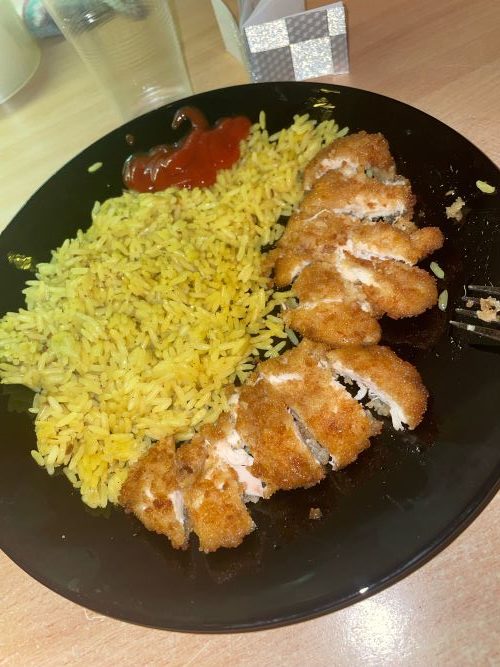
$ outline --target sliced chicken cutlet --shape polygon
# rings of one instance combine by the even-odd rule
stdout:
[[[322,464],[328,463],[328,454],[325,458],[321,451],[315,451],[316,458],[302,439],[294,420],[280,394],[279,386],[275,387],[259,377],[254,385],[251,381],[242,387],[238,404],[236,428],[249,450],[253,458],[252,473],[265,483],[264,494],[267,499],[277,490],[289,490],[301,487],[310,487],[322,480],[326,474]]]
[[[244,500],[244,488],[233,468],[221,461],[214,446],[219,434],[209,428],[178,449],[177,459],[183,480],[183,494],[186,508],[192,528],[199,538],[200,550],[206,553],[212,552],[221,547],[231,548],[239,546],[246,535],[254,530],[255,525],[246,507]]]
[[[344,244],[347,240],[349,227],[353,225],[353,220],[348,216],[338,216],[325,209],[308,218],[299,213],[295,213],[290,219],[284,233],[273,252],[275,260],[274,271],[274,282],[279,287],[291,284],[296,277],[314,258],[334,257],[337,246]]]
[[[356,382],[359,386],[362,394],[367,394],[372,399],[372,403],[376,409],[378,402],[382,402],[382,414],[386,407],[390,412],[394,429],[403,429],[405,424],[412,430],[421,422],[427,406],[428,393],[417,370],[409,363],[402,360],[389,348],[381,346],[366,347],[354,347],[335,350],[327,352],[328,361],[333,371],[340,376]]]
[[[345,252],[340,252],[335,266],[345,280],[361,285],[368,301],[372,304],[374,308],[394,319],[416,316],[420,314],[437,303],[437,290],[435,278],[422,269],[394,261],[370,260],[359,259]]]
[[[300,211],[304,217],[309,217],[324,209],[329,210],[338,215],[348,215],[358,219],[397,218],[401,216],[411,217],[413,211],[414,199],[409,182],[405,178],[389,183],[383,183],[374,179],[359,180],[345,177],[340,173],[333,171],[329,171],[314,183],[314,188],[305,194],[300,207]]]
[[[384,181],[394,180],[395,174],[395,163],[390,153],[387,141],[381,133],[371,134],[362,131],[338,139],[334,141],[319,152],[307,166],[304,173],[304,186],[307,191],[313,186],[314,182],[330,170],[338,171],[347,178],[359,176],[364,177],[367,170],[371,170],[375,178]]]
[[[230,400],[232,407],[231,412],[221,414],[214,426],[207,427],[206,438],[221,461],[233,469],[243,487],[245,499],[256,500],[265,495],[262,480],[254,474],[254,458],[249,454],[244,440],[236,427],[236,423],[239,400],[239,394],[234,392]]]
[[[133,512],[148,530],[165,535],[169,538],[174,547],[183,549],[187,547],[189,532],[188,524],[185,515],[184,503],[182,493],[179,489],[176,472],[175,444],[173,438],[166,438],[151,447],[131,468],[127,478],[122,486],[119,497],[119,503],[129,512]]]
[[[422,259],[442,246],[444,239],[442,232],[436,227],[423,228],[408,234],[388,223],[379,222],[354,226],[350,229],[349,236],[345,243],[342,247],[352,255],[361,259],[377,259],[386,260],[391,259],[411,265],[415,265]]]
[[[343,247],[356,257],[363,259],[392,259],[414,265],[443,245],[444,236],[438,227],[429,227],[406,232],[392,224],[381,222],[359,223],[354,225],[350,216],[338,216],[324,211],[306,220],[299,213],[291,217],[288,227],[274,252],[274,281],[278,288],[289,284],[314,260],[334,263],[336,247]]]
[[[346,282],[332,265],[315,261],[304,269],[294,284],[294,290],[300,300],[297,307],[283,312],[283,319],[290,328],[313,340],[335,346],[363,344],[375,344],[380,340],[381,330],[377,318],[380,314],[370,306],[362,290],[352,283]]]
[[[339,469],[354,461],[361,452],[369,446],[369,438],[379,432],[381,425],[353,399],[342,385],[334,380],[325,360],[320,358],[326,348],[307,341],[277,358],[266,361],[259,366],[258,373],[276,389],[296,419],[303,438],[315,442],[327,451],[333,468]]]
[[[442,247],[445,239],[441,230],[437,227],[423,227],[410,232],[410,241],[419,254],[419,261]]]

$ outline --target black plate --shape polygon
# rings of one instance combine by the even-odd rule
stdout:
[[[6,553],[28,573],[58,593],[97,612],[144,625],[186,631],[235,631],[275,626],[323,614],[359,600],[402,578],[447,545],[491,499],[498,484],[500,465],[498,403],[500,392],[500,358],[498,350],[467,346],[459,339],[451,340],[446,315],[436,309],[413,321],[384,327],[385,340],[418,366],[433,398],[424,423],[415,433],[395,434],[389,425],[359,461],[311,490],[277,495],[251,509],[258,528],[240,548],[205,556],[193,549],[181,554],[171,549],[166,539],[150,533],[119,510],[89,511],[63,477],[50,478],[29,456],[35,442],[32,422],[23,409],[29,391],[4,386],[0,402],[2,430],[0,457],[0,542]],[[401,172],[412,180],[423,224],[441,224],[449,239],[436,259],[445,270],[451,305],[457,305],[464,282],[500,284],[498,231],[500,224],[499,195],[483,195],[474,184],[478,178],[500,186],[499,170],[476,148],[450,128],[418,110],[373,93],[325,84],[253,84],[209,92],[189,99],[213,121],[227,114],[245,114],[255,121],[264,108],[272,131],[289,125],[294,114],[308,112],[317,119],[328,112],[316,103],[323,97],[335,105],[333,117],[353,130],[381,131],[387,136]],[[133,121],[96,142],[54,175],[28,202],[0,238],[0,272],[2,312],[22,306],[21,288],[29,276],[6,261],[10,250],[47,261],[51,250],[88,223],[93,202],[121,193],[120,168],[130,151],[124,135],[132,133],[137,151],[175,137],[168,127],[179,102]],[[467,202],[466,221],[460,226],[446,222],[444,207],[455,198],[445,194],[452,189]],[[310,507],[322,508],[322,521],[308,520]],[[86,168],[100,160],[105,165],[92,175]]]

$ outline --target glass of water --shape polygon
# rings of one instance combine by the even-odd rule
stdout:
[[[44,4],[63,34],[72,44],[82,59],[114,101],[124,120],[129,119],[192,93],[187,71],[170,6],[168,0],[44,0]]]

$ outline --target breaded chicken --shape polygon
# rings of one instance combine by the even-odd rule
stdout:
[[[339,171],[344,176],[349,178],[359,176],[364,177],[367,170],[371,170],[374,177],[382,181],[388,181],[395,178],[395,163],[389,151],[388,143],[381,133],[371,134],[362,131],[338,139],[334,141],[319,152],[307,166],[304,173],[304,186],[307,191],[312,187],[313,183],[328,171],[333,170]]]
[[[363,344],[375,344],[380,340],[381,332],[377,317],[381,315],[369,305],[362,290],[352,283],[345,282],[332,264],[315,262],[304,269],[294,284],[294,290],[300,300],[297,307],[283,312],[283,318],[287,325],[307,338],[335,346]]]
[[[285,403],[280,396],[279,387],[274,387],[264,380],[259,379],[256,383],[248,382],[241,390],[237,412],[236,428],[253,458],[252,474],[264,481],[264,491],[266,499],[277,490],[289,490],[301,487],[309,487],[315,485],[325,477],[324,467],[315,457],[300,436],[294,421]],[[321,462],[327,464],[327,458]]]
[[[383,222],[373,222],[362,224],[347,224],[348,216],[339,216],[324,211],[310,221],[302,223],[300,215],[292,216],[290,233],[285,232],[274,252],[274,282],[279,288],[291,284],[301,271],[315,260],[334,263],[336,247],[342,247],[355,256],[362,259],[392,259],[414,265],[443,245],[444,237],[440,229],[436,227],[417,229],[408,233],[391,224]]]
[[[310,217],[322,210],[326,209],[336,214],[349,215],[355,218],[371,220],[381,218],[396,218],[400,216],[411,216],[415,199],[409,183],[406,179],[385,183],[369,178],[362,180],[347,178],[335,171],[329,171],[315,182],[313,189],[306,193],[300,207],[300,211],[304,217]]]
[[[280,288],[291,284],[294,280],[312,261],[311,253],[299,250],[295,253],[292,251],[279,254],[275,250],[273,252],[274,272],[273,281],[276,287]]]
[[[207,554],[222,547],[227,548],[234,548],[240,545],[244,538],[255,529],[255,525],[242,499],[240,485],[237,480],[234,471],[227,467],[222,469],[214,465],[207,474],[199,479],[185,491],[185,501],[193,528],[199,539],[199,549]]]
[[[358,259],[345,252],[340,252],[336,264],[337,269],[344,279],[361,285],[367,300],[377,309],[394,319],[416,316],[420,314],[437,303],[437,289],[435,279],[428,273],[422,269],[394,261],[370,260]]]
[[[419,261],[442,247],[445,239],[441,230],[437,227],[424,227],[410,232],[410,241],[417,250],[419,254]]]
[[[411,215],[404,215],[394,219],[392,222],[393,227],[401,230],[408,234],[410,234],[418,230],[417,225],[413,221]]]
[[[394,429],[402,429],[404,423],[412,430],[421,422],[427,406],[428,393],[422,382],[421,378],[415,367],[401,359],[387,347],[379,346],[366,347],[354,347],[335,350],[327,352],[328,361],[335,373],[350,380],[354,380],[363,392],[373,399],[377,399],[389,408]]]
[[[178,482],[175,455],[175,444],[173,438],[166,438],[151,447],[130,469],[128,476],[121,489],[119,497],[119,502],[126,511],[133,512],[148,530],[165,535],[169,538],[174,548],[186,548],[189,534],[188,524],[186,520],[183,499]]]
[[[259,374],[276,389],[297,420],[302,436],[313,440],[329,452],[331,465],[336,470],[342,468],[355,460],[361,452],[369,446],[369,438],[379,432],[381,425],[353,399],[342,385],[333,379],[332,375],[325,362],[321,362],[315,355],[314,350],[322,351],[324,346],[313,346],[309,343],[302,344],[275,359],[271,359],[261,364],[258,370]]]
[[[185,472],[184,482],[182,491],[186,508],[192,528],[199,538],[199,549],[206,553],[212,552],[222,547],[230,548],[239,546],[246,535],[253,531],[255,526],[243,500],[244,492],[243,486],[238,480],[236,472],[229,466],[221,462],[205,431],[204,436],[196,436],[192,441],[181,446],[178,451],[178,464]]]
[[[156,443],[131,470],[120,494],[120,503],[128,510],[134,512],[147,528],[166,535],[176,548],[185,548],[191,529],[197,534],[201,550],[208,553],[223,547],[237,547],[255,526],[245,504],[249,496],[269,497],[274,491],[313,486],[325,476],[324,465],[329,461],[336,471],[352,462],[370,444],[368,439],[380,431],[381,425],[357,402],[367,394],[371,400],[367,407],[383,413],[390,411],[395,428],[415,427],[420,421],[426,409],[427,393],[416,370],[385,347],[350,347],[334,350],[305,339],[300,345],[277,358],[261,363],[249,382],[236,393],[231,412],[223,413],[214,425],[204,426],[193,439],[176,450],[172,438]],[[360,391],[354,399],[336,379],[337,374],[359,384]]]
[[[437,227],[427,227],[408,234],[388,223],[380,222],[358,225],[350,229],[348,237],[343,247],[352,255],[361,259],[392,259],[412,265],[416,264],[422,259],[442,246],[444,239],[442,232]]]
[[[351,282],[347,282],[339,273],[333,264],[317,261],[305,268],[294,283],[294,291],[301,303],[305,306],[312,303],[323,302],[335,303],[356,301],[366,313],[377,312],[367,301],[362,290]],[[337,252],[333,258],[337,259]]]
[[[206,441],[216,453],[220,461],[233,469],[243,487],[246,498],[257,499],[264,496],[264,488],[261,479],[253,473],[254,458],[247,451],[246,443],[235,426],[237,410],[235,406],[239,404],[239,394],[234,392],[230,402],[233,406],[231,412],[221,414],[215,424],[203,428],[200,433],[205,437]]]
[[[274,270],[274,281],[278,288],[292,283],[299,273],[315,258],[321,258],[325,260],[329,257],[333,258],[337,247],[347,241],[349,230],[353,223],[353,219],[348,216],[337,216],[326,210],[319,212],[311,217],[305,217],[300,213],[296,213],[290,218],[284,233],[273,252],[275,261]]]

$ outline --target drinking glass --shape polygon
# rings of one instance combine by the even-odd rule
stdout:
[[[132,118],[174,100],[191,94],[191,88],[170,5],[168,0],[44,0],[45,6],[62,32],[113,100],[124,119]]]

